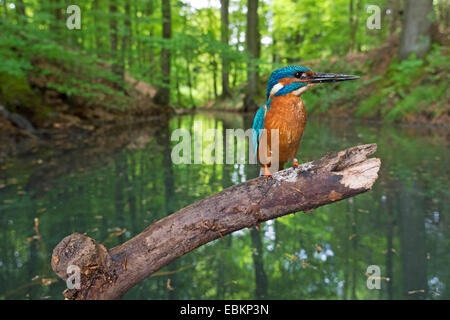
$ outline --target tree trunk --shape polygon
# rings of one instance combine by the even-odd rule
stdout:
[[[159,88],[154,98],[155,103],[162,105],[168,105],[170,101],[170,79],[171,57],[171,50],[167,47],[168,43],[166,42],[164,47],[162,48],[160,62],[161,66],[162,80],[163,85]],[[170,0],[161,0],[162,8],[162,16],[163,20],[162,25],[162,33],[163,39],[167,40],[171,39],[172,28],[171,25],[171,7]]]
[[[234,64],[234,72],[232,85],[234,89],[237,85],[237,81],[239,73],[240,69],[241,70],[239,61],[235,61]],[[236,52],[239,52],[241,44],[240,38],[241,32],[241,26],[238,21],[236,23],[237,40],[236,43],[235,48]],[[239,10],[243,9],[242,8],[240,5]]]
[[[115,0],[109,0],[109,12],[110,16],[109,20],[110,28],[110,55],[113,61],[112,64],[112,72],[119,77],[117,87],[122,89],[123,70],[123,66],[121,61],[119,61],[118,50],[118,33],[117,18],[116,16],[117,12],[117,8]]]
[[[63,24],[64,20],[63,21],[62,10],[62,5],[60,0],[53,0],[53,4],[51,9],[53,13],[54,18],[54,22],[50,21],[51,25],[51,27],[50,25],[52,31],[57,32],[59,28],[59,26]]]
[[[138,3],[134,3],[132,22],[133,26],[132,31],[133,29],[132,34],[136,35],[134,42],[136,42],[136,56],[135,58],[134,53],[131,49],[130,51],[130,55],[132,56],[133,63],[136,58],[139,70],[142,70],[142,60],[146,61],[145,60],[146,55],[145,50],[145,48],[143,53],[141,42],[139,35],[141,34],[140,27],[139,29],[140,24],[138,15],[139,11],[139,5]],[[151,6],[153,1],[149,1],[149,6]],[[147,13],[146,17],[150,19],[151,13],[149,16]]]
[[[254,101],[257,94],[258,86],[258,73],[257,69],[258,67],[254,60],[259,58],[259,47],[260,37],[258,27],[258,17],[257,13],[258,7],[258,0],[248,0],[247,24],[246,35],[246,39],[247,51],[250,56],[250,61],[247,65],[247,91],[246,95],[244,99],[244,111],[256,110],[258,108],[258,104]]]
[[[186,69],[186,78],[189,91],[189,94],[191,106],[195,108],[195,104],[193,96],[192,87],[193,87],[192,83],[191,68],[190,57],[190,53],[187,51],[185,51]]]
[[[118,40],[117,21],[115,15],[117,13],[117,9],[116,4],[114,0],[109,0],[109,10],[110,18],[109,16],[110,32],[110,46],[111,56],[113,57],[116,55],[118,46]]]
[[[403,1],[395,0],[391,0],[387,3],[386,7],[390,9],[391,10],[390,14],[389,23],[389,34],[392,35],[396,33],[398,28],[401,23],[404,7],[404,5]]]
[[[177,100],[176,100],[178,105],[181,105],[181,98],[180,83],[180,79],[179,70],[178,66],[175,66],[175,78],[176,94]]]
[[[150,44],[147,50],[148,50],[149,73],[151,75],[154,71],[153,67],[155,58],[154,49],[154,48],[151,42]],[[147,18],[151,18],[154,12],[154,5],[153,1],[155,0],[150,0],[147,4]],[[151,24],[149,34],[150,32],[150,37],[153,38],[154,34],[154,29],[153,24]],[[138,52],[141,53],[141,51],[139,48]],[[140,42],[138,39],[138,44],[140,44]],[[135,24],[138,26],[139,24],[140,23]],[[137,34],[139,34],[138,31]],[[145,56],[145,54],[142,55]]]
[[[213,79],[213,87],[214,99],[217,99],[218,95],[217,77],[217,63],[215,60],[215,59],[214,55],[211,55],[211,63]]]
[[[23,23],[27,23],[26,22],[25,6],[23,0],[17,0],[16,3],[16,10],[19,24],[23,22]]]
[[[420,58],[429,51],[430,47],[431,37],[430,29],[432,20],[431,22],[430,16],[433,12],[433,0],[406,0],[405,16],[403,22],[401,41],[398,55],[401,60],[407,59],[412,53],[415,53],[417,58]]]
[[[8,10],[7,5],[8,7],[7,2],[7,0],[3,0],[2,3],[3,1],[3,5],[5,16],[5,18],[8,19]]]
[[[221,41],[225,48],[226,47],[228,46],[229,36],[228,37],[229,29],[229,0],[221,0],[221,21],[222,19],[221,28]],[[229,85],[229,65],[228,61],[227,54],[224,49],[222,52],[222,93],[221,97],[224,98],[231,96]]]
[[[125,3],[125,14],[124,19],[125,33],[122,39],[122,64],[124,67],[124,71],[126,68],[126,64],[131,65],[129,52],[129,48],[132,42],[131,33],[131,15],[130,4],[127,0]],[[127,58],[128,55],[128,60]]]
[[[101,24],[100,21],[100,17],[99,10],[100,12],[99,5],[99,0],[94,0],[92,5],[94,10],[93,9],[94,21],[94,26],[95,30],[94,32],[95,36],[96,52],[99,57],[103,57],[103,49],[101,38],[102,38],[102,34],[101,30],[99,30]]]
[[[275,64],[279,61],[278,51],[277,42],[277,37],[276,32],[272,32],[272,49],[271,47],[272,55],[272,63]]]
[[[150,225],[141,233],[128,241],[114,248],[108,249],[87,236],[76,233],[68,236],[62,240],[54,250],[52,256],[52,269],[63,279],[68,279],[67,268],[71,265],[77,265],[81,271],[81,288],[63,292],[67,299],[119,299],[135,285],[174,260],[204,244],[244,228],[249,228],[265,221],[300,211],[306,211],[368,191],[376,181],[381,163],[380,159],[367,157],[376,151],[376,144],[358,146],[338,152],[330,153],[318,160],[304,164],[295,169],[291,168],[276,173],[269,179],[261,177],[233,186],[187,207]]]
[[[350,0],[349,5],[349,17],[350,37],[350,41],[349,52],[354,52],[355,50],[356,42],[356,38],[359,21],[359,17],[361,6],[361,2],[360,0],[356,0],[355,4],[353,0]]]

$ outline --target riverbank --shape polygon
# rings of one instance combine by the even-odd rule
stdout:
[[[0,73],[0,160],[8,156],[25,152],[34,148],[47,145],[57,148],[78,141],[84,141],[88,143],[111,128],[129,126],[157,120],[166,122],[174,112],[173,108],[167,106],[163,107],[154,104],[152,100],[156,90],[147,83],[137,80],[125,73],[122,85],[119,89],[116,82],[108,79],[110,75],[109,67],[101,64],[95,67],[99,74],[99,78],[84,78],[84,88],[74,87],[68,92],[69,88],[63,88],[66,78],[74,77],[73,70],[69,72],[55,62],[39,59],[34,61],[32,72],[19,76],[15,76],[5,73]],[[53,69],[53,73],[43,72],[49,69]],[[101,82],[101,87],[95,85]]]
[[[118,72],[113,64],[106,58],[81,49],[76,41],[67,42],[55,40],[51,32],[36,29],[33,25],[16,23],[3,19],[0,24],[3,31],[1,40],[0,65],[0,159],[12,154],[22,152],[41,145],[52,144],[56,141],[86,139],[112,126],[118,126],[141,122],[157,117],[162,119],[170,117],[173,112],[172,108],[159,106],[153,103],[155,89],[147,83],[136,79],[126,72]]]
[[[62,150],[76,149],[80,147],[91,147],[100,143],[103,147],[104,151],[108,149],[117,149],[116,146],[124,146],[143,143],[141,137],[144,131],[150,132],[162,126],[167,126],[168,121],[174,116],[202,114],[213,116],[224,114],[235,115],[241,115],[248,119],[247,124],[242,124],[250,126],[254,112],[243,112],[239,110],[202,108],[194,109],[177,109],[168,115],[145,113],[131,113],[119,112],[111,116],[108,121],[85,119],[65,125],[56,125],[46,128],[39,128],[33,133],[19,128],[0,116],[0,162],[7,157],[14,156],[44,147]],[[310,121],[319,121],[325,123],[352,123],[357,125],[380,126],[387,124],[393,127],[439,131],[443,136],[449,135],[450,122],[409,122],[387,123],[379,119],[361,118],[345,116],[312,113],[308,117]],[[138,130],[137,140],[133,141],[135,134],[128,137],[123,136],[131,129]]]

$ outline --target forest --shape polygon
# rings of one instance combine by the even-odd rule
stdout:
[[[246,228],[218,238],[175,260],[129,290],[122,298],[128,299],[450,299],[450,278],[448,270],[450,236],[449,227],[450,98],[449,0],[0,0],[0,299],[62,299],[66,284],[52,271],[52,251],[68,234],[81,233],[110,248],[126,243],[156,221],[166,219],[179,210],[236,185],[247,183],[257,176],[259,168],[248,164],[174,164],[170,157],[175,144],[170,135],[179,128],[205,137],[208,130],[217,130],[225,143],[226,129],[250,129],[256,110],[266,102],[266,89],[271,72],[286,65],[303,65],[317,72],[358,75],[361,79],[320,85],[302,95],[309,119],[297,156],[301,164],[318,159],[329,152],[376,142],[381,166],[377,182],[369,192],[321,207],[257,224],[259,228]],[[381,266],[381,290],[369,290],[366,285],[368,265]],[[234,145],[248,151],[249,145]]]
[[[111,117],[111,110],[124,110],[128,114],[157,114],[182,109],[203,108],[251,112],[264,102],[265,84],[271,72],[278,67],[293,64],[304,65],[321,72],[335,72],[362,75],[362,81],[318,88],[305,98],[308,113],[326,116],[368,118],[393,122],[412,122],[448,124],[449,109],[448,82],[449,63],[448,40],[449,6],[446,0],[431,1],[367,0],[241,1],[159,1],[143,0],[127,1],[87,0],[78,2],[77,9],[68,9],[70,4],[65,0],[19,1],[2,0],[2,10],[0,46],[0,101],[5,111],[20,114],[35,127],[72,126],[85,119]],[[79,21],[73,16],[79,13]]]

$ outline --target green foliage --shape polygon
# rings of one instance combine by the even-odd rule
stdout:
[[[306,95],[305,95],[303,99],[308,112],[315,113],[325,113],[333,109],[336,105],[341,106],[346,106],[351,107],[353,103],[354,93],[362,86],[362,82],[358,82],[354,82],[344,83],[336,85],[326,86],[328,87],[323,86],[315,88],[310,92]]]
[[[389,121],[399,121],[404,120],[410,115],[423,113],[429,117],[438,116],[445,108],[446,103],[448,103],[448,93],[449,79],[447,75],[450,69],[445,49],[435,46],[425,59],[417,59],[413,56],[406,60],[400,61],[393,59],[390,64],[387,71],[382,77],[378,77],[376,81],[376,88],[367,98],[362,101],[356,113],[359,116],[363,115],[370,116],[379,115]]]
[[[3,31],[0,41],[0,73],[5,75],[0,82],[2,89],[0,93],[4,103],[8,106],[14,101],[19,100],[23,107],[31,109],[38,113],[44,112],[45,106],[37,105],[43,101],[36,102],[36,94],[30,88],[27,77],[40,77],[45,82],[45,86],[68,96],[76,96],[91,101],[101,99],[108,95],[113,96],[120,96],[124,93],[115,90],[110,86],[119,83],[119,78],[106,68],[100,66],[105,63],[94,56],[87,55],[67,47],[57,42],[49,30],[36,30],[34,25],[19,25],[7,20],[0,21],[0,27]],[[42,15],[37,15],[35,19],[41,19]],[[113,106],[116,104],[112,103],[107,106]],[[101,80],[105,83],[97,83]],[[12,88],[16,84],[20,85]],[[38,110],[40,106],[43,110]]]
[[[287,0],[259,1],[260,56],[256,58],[248,55],[245,42],[247,1],[231,0],[229,7],[229,40],[227,45],[220,40],[222,23],[219,7],[189,1],[171,0],[172,35],[170,39],[162,39],[162,14],[160,1],[130,0],[116,0],[116,12],[110,12],[110,0],[88,0],[79,2],[82,14],[82,30],[70,30],[66,28],[66,3],[62,1],[46,1],[26,0],[25,17],[11,7],[1,8],[0,71],[16,77],[44,76],[49,87],[67,96],[79,96],[88,102],[103,101],[110,95],[112,102],[107,106],[124,105],[122,72],[157,87],[167,86],[163,80],[160,63],[161,49],[166,48],[171,50],[171,103],[178,107],[191,107],[209,104],[222,94],[221,89],[222,59],[227,59],[230,86],[234,95],[230,100],[217,102],[216,107],[235,109],[245,92],[248,64],[256,65],[261,77],[260,104],[264,99],[264,81],[275,68],[289,64],[313,64],[317,71],[344,72],[364,75],[364,81],[324,86],[305,95],[307,109],[313,113],[333,112],[336,106],[344,107],[356,116],[385,118],[394,121],[402,120],[414,113],[425,111],[428,115],[443,112],[445,98],[440,81],[448,82],[443,71],[448,70],[448,50],[436,48],[422,60],[411,58],[401,62],[393,59],[386,73],[380,79],[376,69],[370,69],[370,64],[355,65],[345,58],[349,52],[363,54],[384,44],[391,32],[397,32],[396,14],[382,15],[382,29],[370,30],[366,27],[367,5],[376,3],[383,13],[394,5],[391,1],[307,0],[301,1]],[[435,12],[440,24],[445,18],[445,9],[440,1],[435,2]],[[412,89],[419,85],[420,79],[425,81],[415,93]],[[425,99],[423,103],[414,104],[418,99]],[[434,106],[428,111],[425,103]],[[128,13],[125,4],[129,6]]]
[[[423,110],[426,110],[429,106],[438,101],[447,92],[448,88],[448,84],[444,83],[439,84],[441,85],[423,85],[419,86],[412,91],[397,102],[395,106],[386,114],[385,119],[390,120],[401,120],[405,118],[409,114],[414,113],[418,113]],[[436,116],[439,112],[438,111],[432,116]]]
[[[308,112],[311,113],[323,114],[332,111],[336,106],[350,108],[354,106],[356,95],[359,89],[366,85],[366,81],[359,79],[361,80],[344,82],[333,84],[317,85],[301,97],[303,99]],[[335,72],[349,74],[365,74],[362,70],[363,66],[358,63],[348,64],[342,61],[331,63],[326,60],[322,60],[318,65],[313,67],[313,70],[320,72]]]
[[[41,110],[42,101],[42,97],[32,90],[25,75],[21,72],[22,68],[19,68],[10,74],[4,71],[0,73],[0,101],[4,104],[6,108],[14,112],[18,112],[25,113],[29,115],[42,115],[44,110]]]
[[[448,91],[450,66],[448,60],[448,49],[438,46],[434,46],[431,52],[422,59],[417,59],[413,56],[406,60],[400,61],[396,58],[392,59],[386,71],[376,76],[370,76],[376,69],[371,60],[367,60],[364,65],[356,64],[344,65],[342,61],[334,64],[327,63],[326,59],[313,69],[331,71],[337,70],[344,73],[359,74],[364,77],[357,81],[317,87],[303,96],[308,113],[326,114],[337,110],[336,106],[345,110],[350,110],[347,114],[353,113],[358,117],[380,118],[389,121],[395,122],[407,120],[411,116],[422,115],[430,119],[438,116],[445,111],[448,105],[449,97]]]

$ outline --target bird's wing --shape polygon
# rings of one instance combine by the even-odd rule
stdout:
[[[258,146],[260,137],[262,132],[260,131],[263,129],[266,115],[270,108],[270,99],[268,102],[259,108],[255,115],[252,128],[252,141],[254,150],[254,154],[256,158],[257,156]]]

